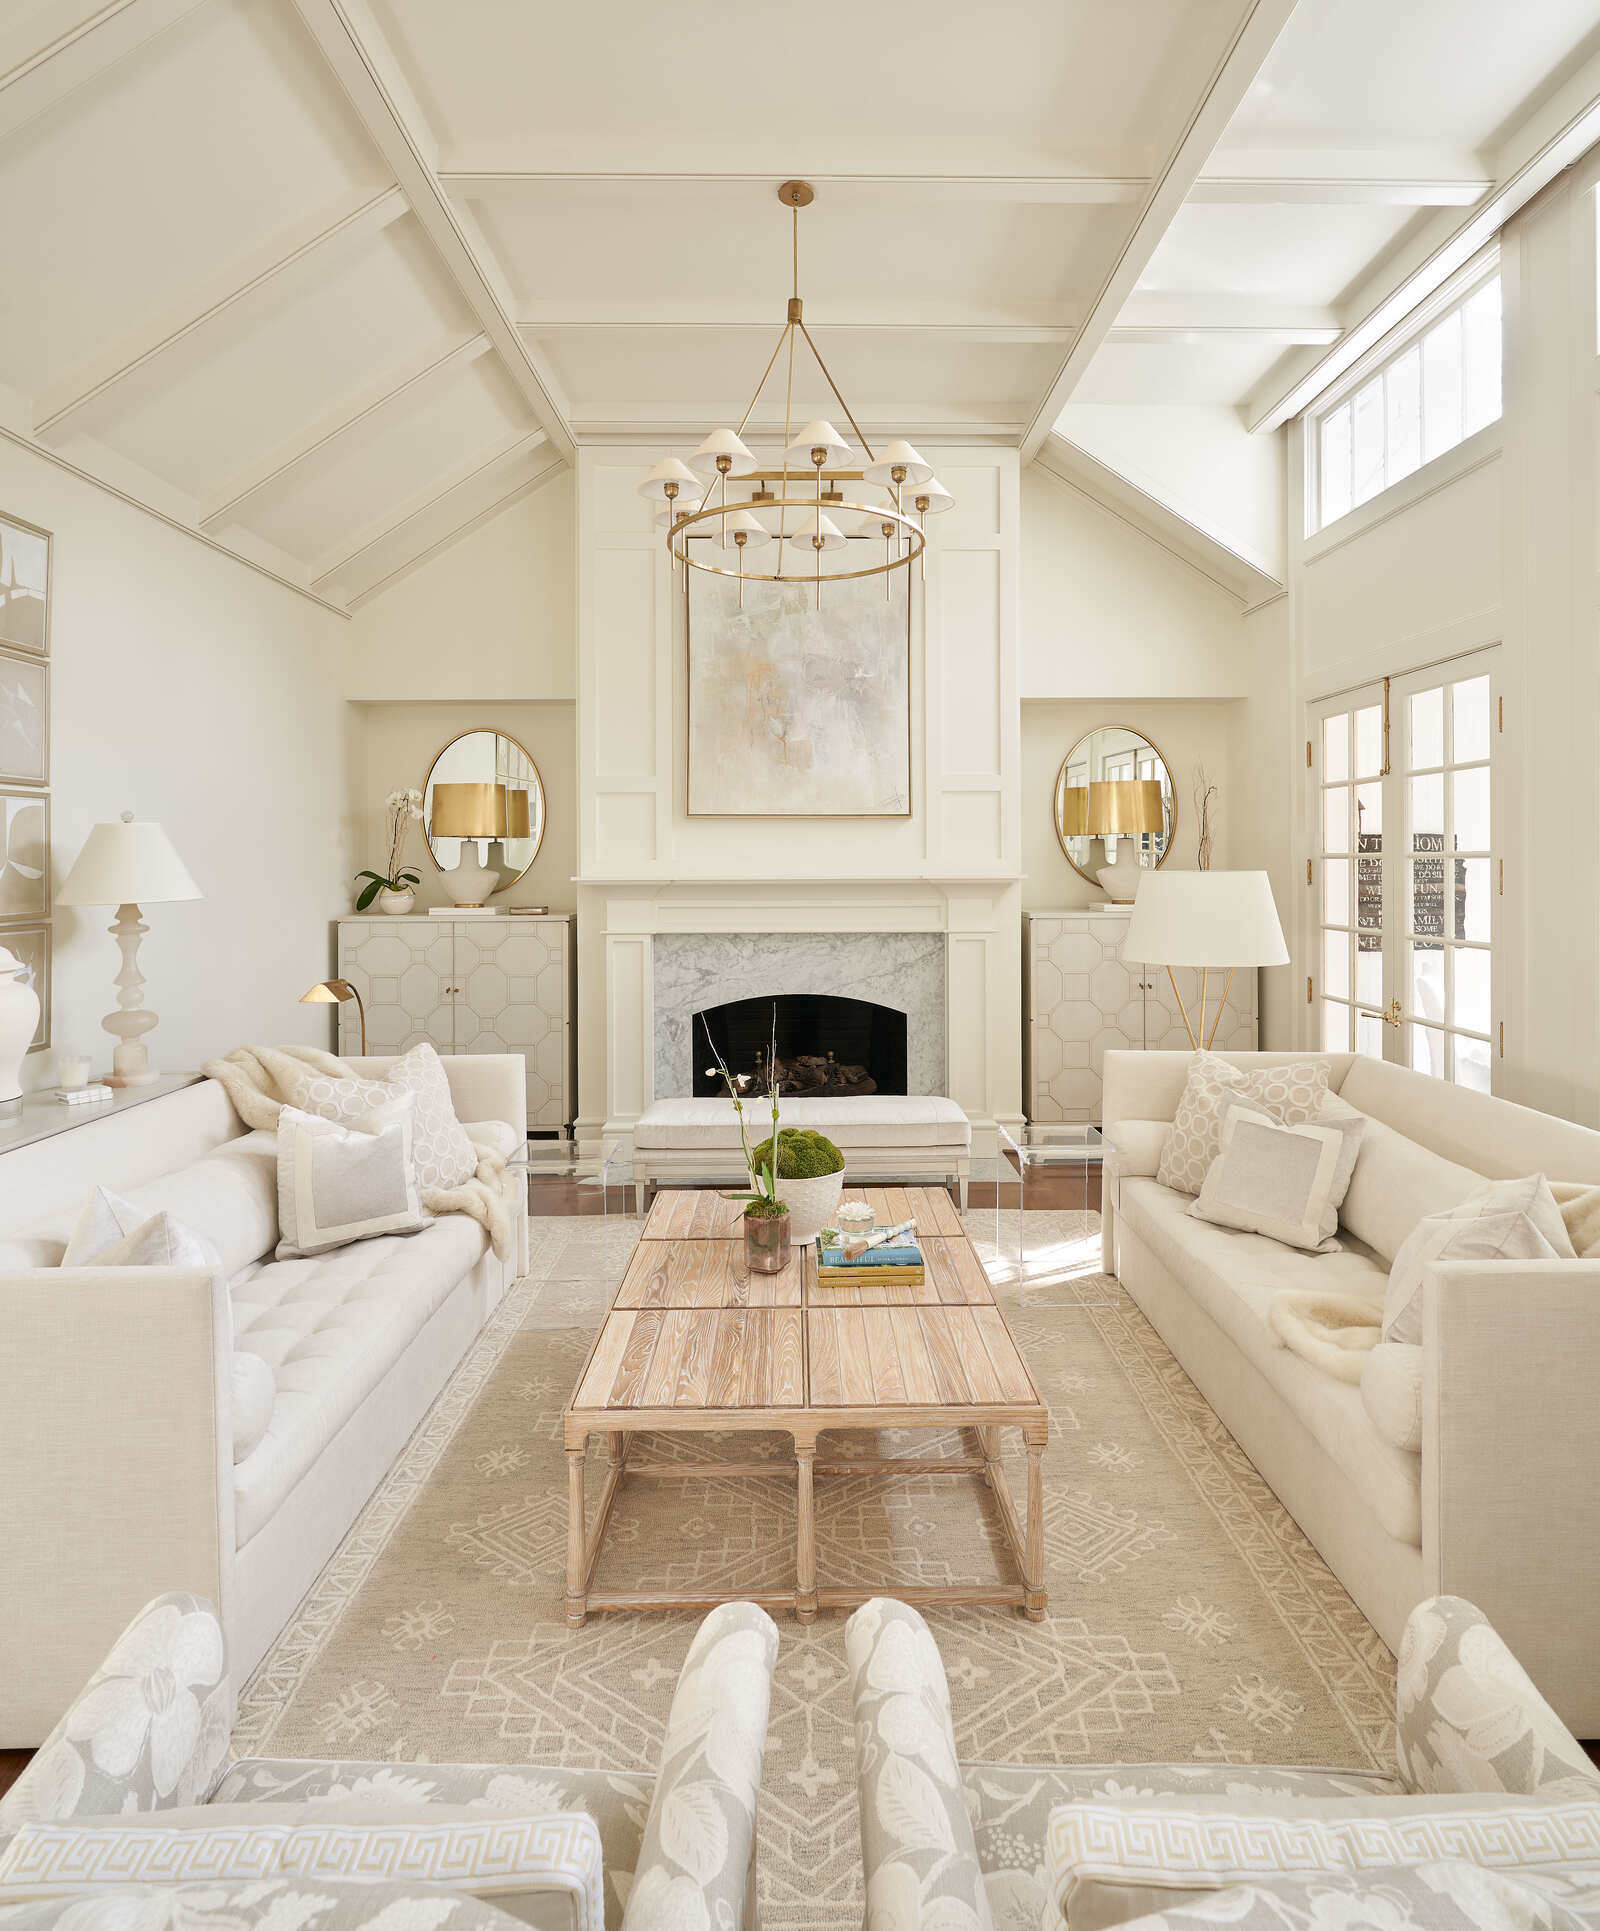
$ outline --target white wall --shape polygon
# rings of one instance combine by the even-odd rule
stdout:
[[[54,532],[52,647],[52,857],[58,886],[92,825],[129,809],[163,824],[205,895],[200,902],[148,907],[141,961],[149,1004],[162,1018],[149,1041],[153,1062],[168,1070],[187,1069],[242,1042],[321,1041],[327,1028],[320,1012],[297,1004],[300,992],[330,969],[328,922],[341,905],[343,780],[337,683],[348,624],[311,601],[16,445],[0,441],[0,506]],[[113,910],[59,908],[55,916],[54,1045],[95,1053],[97,1070],[108,1070],[112,1041],[98,1023],[113,1004],[118,949],[105,930]],[[53,1083],[55,1052],[38,1052],[27,1063],[29,1086]]]

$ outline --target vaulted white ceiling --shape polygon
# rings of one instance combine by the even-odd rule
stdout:
[[[817,185],[799,233],[806,318],[865,431],[1016,440],[1032,457],[1053,429],[1162,405],[1262,422],[1600,91],[1593,0],[1410,0],[1006,0],[736,8],[714,17],[639,0],[582,8],[482,0],[10,0],[0,18],[0,427],[340,608],[359,601],[442,541],[558,471],[581,440],[691,435],[740,416],[785,318],[791,229],[774,189],[792,175]],[[796,410],[838,413],[809,378]]]

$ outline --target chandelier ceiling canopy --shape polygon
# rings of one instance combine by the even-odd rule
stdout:
[[[809,183],[790,180],[778,189],[779,200],[792,212],[794,281],[782,332],[737,428],[715,427],[686,459],[664,456],[637,487],[639,495],[659,506],[656,518],[675,563],[739,580],[741,605],[745,582],[814,583],[819,604],[823,582],[883,575],[890,595],[892,572],[908,568],[925,553],[924,517],[953,507],[954,499],[936,480],[932,468],[908,441],[897,438],[875,452],[830,374],[805,324],[798,274],[798,212],[815,198]],[[859,451],[825,418],[793,427],[796,348],[808,351],[855,436]],[[784,365],[785,403],[780,466],[766,467],[742,438],[767,384],[781,361]],[[860,544],[859,560],[843,554]]]

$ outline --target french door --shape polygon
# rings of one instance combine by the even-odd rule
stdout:
[[[1308,990],[1322,1047],[1379,1056],[1484,1092],[1492,1090],[1502,1049],[1495,970],[1496,913],[1502,880],[1495,835],[1494,759],[1503,724],[1492,650],[1363,688],[1313,708],[1309,746],[1315,850],[1306,879],[1314,898],[1315,948]]]

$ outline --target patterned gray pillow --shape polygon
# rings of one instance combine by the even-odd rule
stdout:
[[[1159,1185],[1197,1196],[1217,1155],[1223,1116],[1228,1103],[1251,1100],[1283,1125],[1296,1125],[1316,1115],[1327,1092],[1328,1068],[1324,1061],[1298,1061],[1243,1070],[1217,1054],[1197,1053],[1161,1154],[1156,1176]]]
[[[285,1100],[300,1111],[348,1125],[388,1106],[407,1093],[414,1095],[413,1149],[418,1185],[424,1191],[457,1189],[477,1173],[477,1150],[456,1116],[444,1067],[434,1046],[422,1041],[393,1065],[383,1081],[356,1075],[338,1077],[302,1069],[282,1075]]]

